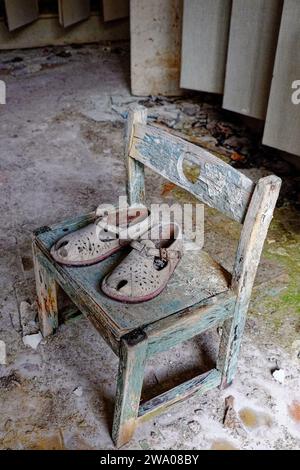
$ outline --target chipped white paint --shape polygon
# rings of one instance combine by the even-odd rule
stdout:
[[[276,369],[272,374],[274,379],[281,384],[284,384],[285,382],[285,371],[281,369]]]
[[[83,391],[82,387],[78,386],[80,387],[76,387],[73,391],[73,394],[77,396],[77,397],[81,397],[83,395]]]
[[[0,105],[2,105],[6,104],[6,85],[4,81],[2,80],[0,80]]]
[[[1,365],[5,365],[6,363],[6,343],[2,340],[0,340],[0,363]]]
[[[42,340],[43,338],[41,333],[39,331],[39,333],[31,335],[27,335],[23,337],[23,342],[25,346],[28,346],[35,350],[36,350],[39,344]]]

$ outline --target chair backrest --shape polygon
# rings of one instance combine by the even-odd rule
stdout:
[[[209,206],[217,209],[229,217],[243,224],[240,241],[238,247],[233,273],[232,286],[240,291],[246,287],[250,294],[264,242],[279,192],[281,183],[281,179],[273,175],[260,179],[256,184],[246,176],[206,150],[169,133],[161,128],[147,124],[147,109],[140,106],[136,106],[129,111],[128,117],[126,141],[127,175],[128,195],[129,203],[143,203],[145,197],[144,174],[144,165],[184,189]],[[186,178],[183,168],[185,160],[192,162],[199,167],[200,173],[193,182]]]
[[[170,181],[183,188],[208,205],[219,210],[231,218],[240,222],[243,222],[254,188],[254,184],[250,179],[204,149],[171,134],[157,127],[149,125],[135,124],[133,139],[129,154],[133,158],[157,172]],[[199,169],[199,174],[194,182],[188,180],[183,171],[184,161],[194,163]]]

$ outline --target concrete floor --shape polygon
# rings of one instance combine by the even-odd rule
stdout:
[[[42,341],[35,350],[23,344],[22,335],[37,331],[30,235],[34,228],[90,211],[101,202],[115,202],[117,196],[125,194],[125,175],[122,155],[124,115],[129,102],[138,100],[130,96],[128,85],[128,49],[120,46],[115,49],[87,46],[80,48],[52,48],[28,51],[14,51],[0,55],[0,77],[7,83],[7,104],[0,107],[0,203],[2,216],[0,230],[0,340],[5,342],[7,354],[6,365],[0,365],[0,449],[113,449],[110,433],[117,368],[117,359],[86,319],[79,317],[62,325],[55,335]],[[126,449],[300,449],[300,391],[299,242],[299,215],[286,198],[277,210],[266,243],[248,318],[237,377],[233,385],[224,391],[215,390],[201,397],[193,397],[140,427]],[[218,334],[214,331],[179,346],[162,356],[157,367],[157,357],[148,362],[145,389],[147,395],[150,387],[163,388],[208,367],[216,353]],[[206,209],[205,248],[227,267],[231,268],[239,230],[238,224],[229,221],[211,209]],[[164,183],[160,178],[147,173],[150,201],[190,200],[184,192]],[[151,111],[155,119],[172,119],[173,108],[190,109],[192,99],[182,99],[166,105],[158,100]],[[216,146],[216,140],[207,130],[202,142],[225,157],[233,153],[229,146]],[[233,417],[223,426],[225,398],[230,395],[235,397]],[[255,178],[270,172],[267,168],[252,167],[241,170]],[[271,373],[277,368],[285,372],[284,384],[278,383]],[[216,119],[220,111],[215,108],[213,112]]]

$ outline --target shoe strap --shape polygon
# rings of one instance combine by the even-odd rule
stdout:
[[[169,248],[160,248],[148,247],[144,244],[139,242],[140,241],[132,241],[130,244],[131,247],[136,250],[141,254],[143,254],[149,257],[158,257],[166,261],[174,259],[180,259],[182,256],[182,251],[178,250],[174,250]]]
[[[147,219],[139,222],[132,222],[127,225],[122,226],[118,225],[108,224],[108,216],[101,218],[100,216],[96,223],[99,228],[114,234],[118,235],[120,239],[129,240],[140,237],[148,228],[147,225],[143,226],[143,222],[146,223]]]

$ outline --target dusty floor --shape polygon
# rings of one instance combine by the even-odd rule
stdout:
[[[34,228],[92,210],[99,202],[115,202],[117,196],[125,193],[125,176],[122,156],[124,115],[129,102],[138,100],[130,96],[128,85],[128,51],[119,46],[115,49],[92,46],[79,48],[50,48],[27,52],[14,51],[0,55],[0,77],[7,83],[7,104],[0,107],[0,202],[2,214],[0,232],[0,340],[6,344],[7,363],[0,366],[0,449],[113,449],[110,433],[117,366],[117,359],[87,321],[81,317],[65,323],[54,336],[42,341],[35,350],[23,344],[22,335],[37,332],[30,235]],[[247,323],[238,374],[233,385],[225,391],[213,391],[202,397],[195,397],[175,406],[165,414],[148,422],[138,429],[127,449],[300,449],[300,395],[299,236],[300,230],[296,181],[288,164],[269,161],[267,152],[251,144],[244,131],[226,121],[215,105],[185,98],[167,101],[152,98],[141,100],[149,107],[150,117],[170,127],[175,131],[186,132],[191,140],[199,141],[255,178],[274,171],[284,178],[283,194],[268,236]],[[155,357],[147,366],[146,393],[150,386],[164,387],[207,367],[215,357],[218,334],[211,332],[162,355],[159,368]],[[205,240],[206,248],[227,267],[231,267],[239,231],[239,226],[207,208]],[[151,201],[190,200],[185,193],[149,173],[148,188]],[[234,396],[234,419],[223,426],[225,397]],[[276,381],[272,374],[276,368],[285,371],[285,384]]]

